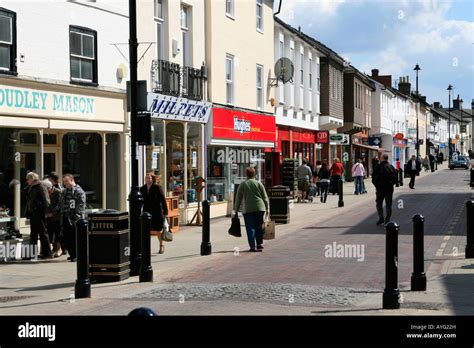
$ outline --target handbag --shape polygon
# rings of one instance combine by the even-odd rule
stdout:
[[[237,212],[234,216],[233,218],[232,216],[231,226],[228,231],[229,234],[235,237],[242,237],[241,230],[240,217],[239,219]]]
[[[271,221],[268,217],[264,223],[263,234],[263,239],[266,240],[270,240],[275,239],[275,221]]]
[[[166,242],[170,242],[173,241],[173,234],[170,230],[169,227],[169,223],[168,225],[167,221],[166,219],[162,230],[161,237],[161,239]]]

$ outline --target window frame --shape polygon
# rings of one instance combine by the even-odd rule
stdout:
[[[300,86],[304,87],[304,66],[305,56],[304,51],[301,51],[300,49]]]
[[[234,71],[235,73],[234,64],[234,58],[236,58],[232,55],[227,53],[225,59],[225,70],[226,92],[226,104],[230,105],[234,105],[235,103],[235,80]],[[227,62],[230,61],[230,79],[227,79],[228,74],[227,71],[227,66],[228,68]],[[228,100],[228,89],[230,85],[230,94],[231,100]]]
[[[264,13],[263,0],[256,0],[256,30],[261,33],[265,32],[264,31]],[[260,18],[259,15],[259,7],[261,12]],[[261,27],[259,27],[259,19]]]
[[[164,21],[163,10],[164,9],[164,5],[163,0],[154,0],[154,18],[159,20]],[[157,16],[157,3],[161,3],[161,17]]]
[[[263,88],[264,82],[264,66],[260,64],[256,64],[256,80],[257,106],[257,110],[261,110],[260,111],[264,109],[264,93]],[[260,86],[258,82],[259,80],[259,74],[260,76]]]
[[[313,60],[312,57],[309,57],[308,60],[308,89],[311,90],[312,90],[312,64]]]
[[[70,81],[72,84],[89,85],[98,86],[98,55],[97,46],[98,48],[97,40],[98,36],[96,31],[89,28],[79,26],[71,25],[69,27],[69,50],[70,72]],[[72,53],[72,35],[74,32],[83,36],[89,36],[93,38],[93,51],[94,57],[92,58]],[[92,80],[74,77],[72,75],[72,58],[74,57],[80,59],[90,60],[92,63]]]
[[[17,63],[16,65],[17,59],[17,17],[16,12],[11,11],[7,9],[0,7],[0,15],[11,18],[10,24],[11,34],[11,43],[5,42],[1,43],[5,45],[10,45],[10,61],[9,68],[0,68],[0,74],[13,75],[17,75]]]

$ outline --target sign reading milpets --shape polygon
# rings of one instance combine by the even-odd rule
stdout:
[[[12,113],[16,114],[21,113],[29,114],[40,113],[49,113],[55,115],[90,116],[95,115],[95,98],[86,96],[30,89],[19,88],[7,86],[0,86],[0,113]]]

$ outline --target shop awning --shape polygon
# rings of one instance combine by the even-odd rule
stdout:
[[[373,151],[388,152],[390,151],[377,147],[368,145],[358,144],[354,144],[353,142],[353,145],[368,149]]]

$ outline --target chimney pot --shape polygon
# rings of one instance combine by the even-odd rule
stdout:
[[[371,70],[372,76],[373,77],[377,77],[379,73],[379,70],[377,69],[373,69]]]

